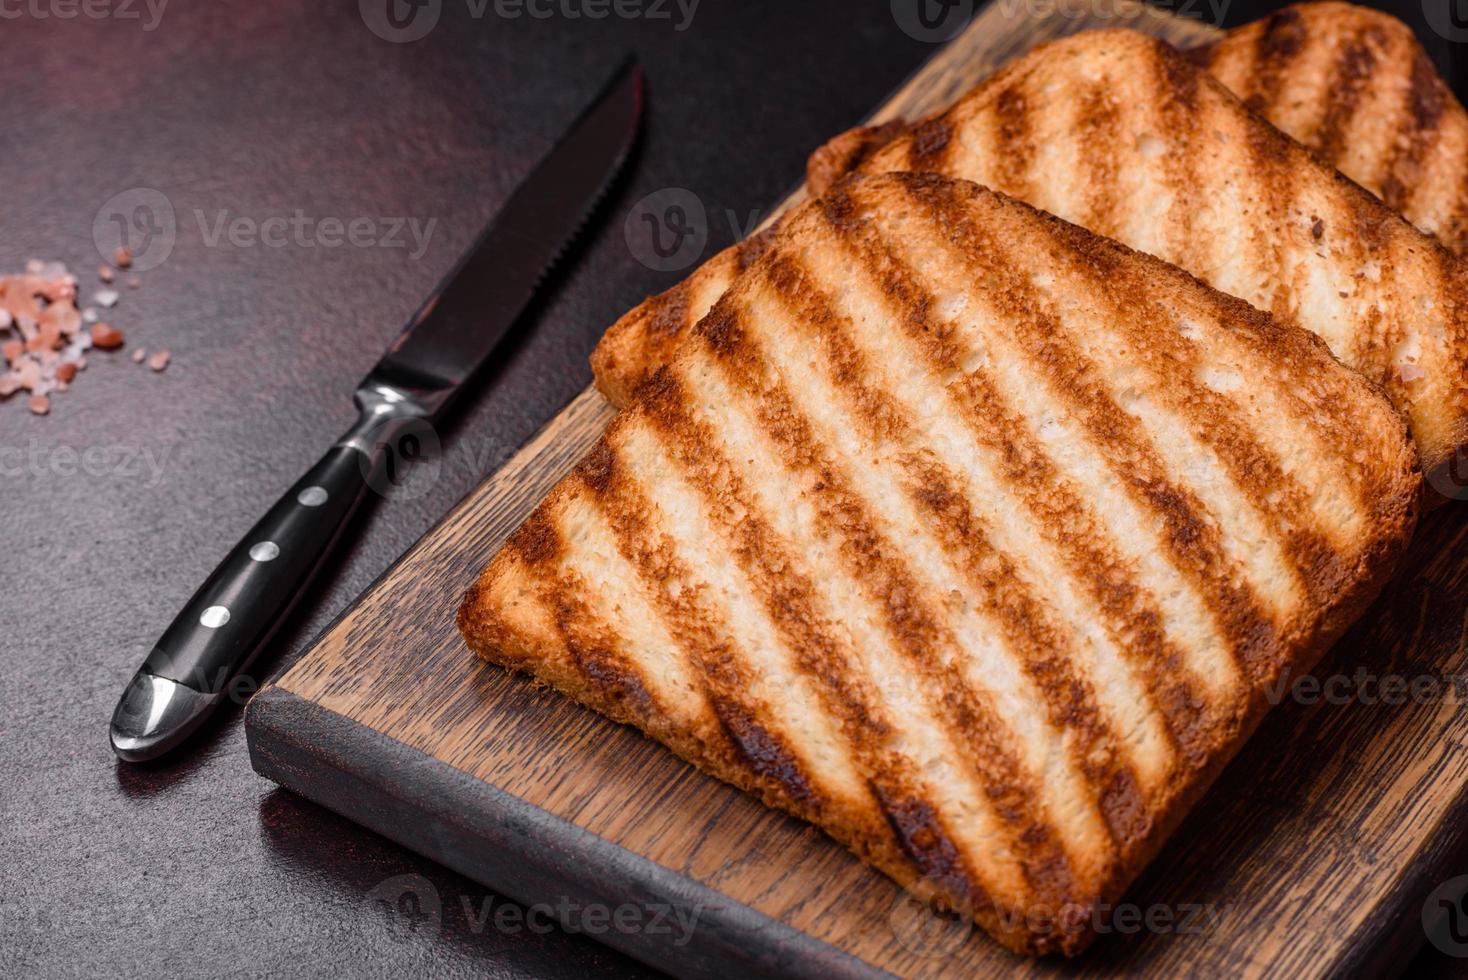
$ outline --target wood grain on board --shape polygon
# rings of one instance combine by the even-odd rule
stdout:
[[[468,654],[453,624],[459,598],[500,543],[596,440],[613,414],[599,395],[588,389],[412,550],[250,707],[249,730],[256,767],[289,787],[529,901],[541,899],[532,880],[507,881],[443,835],[473,837],[474,829],[433,826],[434,841],[420,840],[401,815],[429,805],[415,769],[414,791],[393,789],[402,756],[381,753],[383,744],[423,753],[428,778],[475,779],[549,815],[550,825],[575,827],[665,870],[673,892],[680,881],[827,944],[864,965],[907,976],[1143,972],[1154,975],[1255,973],[1310,974],[1384,965],[1421,938],[1420,905],[1463,840],[1468,724],[1452,679],[1462,670],[1468,614],[1468,525],[1462,505],[1444,508],[1425,522],[1398,581],[1317,670],[1317,676],[1344,675],[1327,697],[1286,698],[1138,883],[1105,922],[1097,945],[1075,963],[1019,960],[965,925],[934,916],[907,900],[898,887],[816,831],[693,769],[653,742]],[[921,116],[946,105],[1000,64],[1047,39],[1094,26],[1134,26],[1187,47],[1213,34],[1209,27],[1129,4],[996,0],[871,117]],[[329,712],[349,736],[314,760],[310,735],[299,725],[302,704]],[[636,955],[697,972],[673,950],[629,943]],[[582,868],[586,879],[616,890],[611,866]],[[1391,677],[1427,678],[1399,704]],[[780,966],[812,973],[816,960],[781,953]],[[724,942],[760,944],[756,928]],[[354,780],[352,793],[340,789],[340,772]]]

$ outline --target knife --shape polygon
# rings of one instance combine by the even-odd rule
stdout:
[[[638,131],[643,105],[643,74],[634,59],[628,59],[530,175],[517,187],[495,218],[425,303],[354,392],[360,418],[242,539],[195,593],[128,684],[113,714],[109,734],[115,754],[130,763],[155,758],[182,743],[230,694],[231,682],[258,654],[324,563],[359,505],[398,460],[412,458],[415,438],[445,409],[477,367],[487,359],[538,290],[542,278],[573,239],[625,161]]]

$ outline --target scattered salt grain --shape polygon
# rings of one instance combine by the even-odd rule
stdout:
[[[114,261],[119,269],[129,269],[133,260],[132,252],[125,246],[119,246],[114,255]]]
[[[17,372],[21,386],[34,393],[41,387],[42,382],[40,361],[32,359],[22,360],[17,369]]]
[[[48,414],[53,394],[66,391],[87,366],[85,353],[94,347],[108,351],[124,346],[124,332],[102,321],[96,307],[78,308],[78,281],[62,263],[28,260],[23,273],[0,274],[0,381],[0,400],[25,390],[29,410],[38,415]],[[120,298],[116,288],[101,288],[95,294],[95,304],[109,310]],[[108,285],[118,277],[113,265],[98,266],[98,278]],[[118,268],[129,268],[132,255],[120,249],[114,264]],[[159,364],[153,370],[162,370],[168,364],[167,352],[158,352]],[[147,354],[139,350],[133,359],[141,363]],[[129,287],[137,288],[137,276],[129,279]]]
[[[141,287],[141,280],[138,276],[133,276],[128,279],[127,285],[130,290],[135,290]]]
[[[171,359],[170,352],[166,349],[155,352],[148,360],[148,365],[153,372],[162,372],[168,365]]]
[[[135,363],[141,363],[146,356],[146,350],[143,348],[138,348],[131,353],[131,360]]]
[[[125,339],[123,332],[107,323],[96,323],[91,328],[90,336],[93,345],[101,349],[110,350],[123,346]]]

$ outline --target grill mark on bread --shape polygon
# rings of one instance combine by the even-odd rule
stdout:
[[[1224,277],[1218,284],[1222,289],[1291,322],[1299,322],[1301,298],[1294,286],[1294,276],[1298,271],[1286,257],[1286,241],[1281,241],[1270,226],[1270,218],[1277,220],[1288,213],[1290,203],[1296,199],[1296,161],[1292,159],[1290,141],[1271,126],[1255,126],[1247,129],[1243,139],[1246,164],[1235,177],[1246,199],[1257,203],[1267,216],[1263,222],[1251,222],[1249,229],[1250,263],[1234,277]],[[1252,276],[1261,268],[1267,274],[1261,281],[1253,281]]]
[[[1234,484],[1248,500],[1270,499],[1273,506],[1258,513],[1272,539],[1281,543],[1284,559],[1291,564],[1312,603],[1321,601],[1334,591],[1343,559],[1318,530],[1321,515],[1314,513],[1304,488],[1254,436],[1222,420],[1235,419],[1240,414],[1225,396],[1195,381],[1193,372],[1172,372],[1169,384],[1151,385],[1182,418],[1208,420],[1206,424],[1193,424],[1193,438],[1214,452],[1228,470]],[[1167,338],[1177,335],[1177,325],[1148,302],[1128,302],[1115,292],[1120,273],[1094,260],[1099,257],[1094,250],[1090,262],[1074,262],[1075,271],[1091,280],[1092,294],[1109,305],[1116,323],[1138,345],[1164,346]],[[1073,244],[1067,228],[1050,229],[1063,244]],[[1343,540],[1353,537],[1358,527],[1337,528]],[[1336,483],[1335,474],[1320,474],[1322,482]],[[1150,365],[1141,371],[1155,376],[1159,373]],[[974,227],[967,223],[961,226],[967,232]],[[1002,248],[1002,243],[991,242],[991,247]]]
[[[918,442],[908,421],[914,417],[910,408],[900,408],[885,391],[871,385],[847,330],[838,328],[815,287],[806,287],[766,266],[773,298],[824,335],[818,347],[824,351],[833,385],[830,397],[842,400],[848,416],[862,423],[860,440],[880,446],[907,446]],[[913,496],[958,498],[951,467],[904,451],[891,463],[901,471],[908,489],[909,506],[922,506]],[[1135,765],[1145,764],[1150,786],[1163,777],[1172,764],[1165,718],[1155,736],[1147,735],[1154,748],[1140,747],[1132,760]],[[1155,708],[1125,664],[1125,655],[1119,650],[1112,650],[1128,688],[1140,688],[1122,697],[1115,691],[1107,691],[1110,707],[1146,705],[1141,718],[1145,719]],[[953,580],[953,586],[936,579],[921,588],[902,590],[920,594],[943,593],[956,586],[962,588],[962,578],[951,571],[942,574]],[[874,490],[861,492],[862,499],[876,501],[883,497]],[[854,448],[846,454],[849,459],[863,458],[865,451]],[[908,523],[896,516],[884,518],[899,527]],[[813,396],[808,400],[811,404],[826,404],[825,397]],[[811,366],[811,384],[824,373]],[[1086,627],[1086,618],[1073,618],[1072,626]],[[794,362],[786,360],[784,370],[788,373],[794,370]],[[952,554],[944,556],[949,565],[955,564]],[[958,458],[951,452],[946,454],[949,461]],[[975,499],[972,489],[964,496]],[[1061,583],[1051,580],[1052,589]]]
[[[1171,94],[1156,104],[1143,103],[1128,105],[1125,110],[1137,114],[1145,120],[1145,132],[1158,144],[1157,157],[1163,164],[1148,169],[1147,176],[1150,181],[1163,183],[1172,194],[1166,225],[1155,232],[1174,263],[1186,268],[1208,268],[1211,258],[1208,253],[1210,237],[1196,227],[1195,215],[1197,210],[1196,189],[1200,183],[1195,168],[1208,165],[1192,141],[1197,125],[1199,74],[1170,59],[1159,59],[1152,66],[1160,89]],[[1178,141],[1179,134],[1185,134],[1183,146],[1168,146],[1168,140]]]
[[[1153,63],[1160,69],[1160,80],[1168,102],[1174,103],[1187,112],[1194,112],[1199,108],[1198,97],[1201,75],[1180,53],[1159,39],[1153,39],[1157,48],[1168,56],[1159,59]]]
[[[1281,97],[1263,108],[1270,121],[1311,148],[1325,163],[1336,167],[1460,255],[1468,248],[1463,236],[1465,187],[1468,182],[1468,118],[1409,27],[1388,14],[1357,6],[1330,2],[1298,5],[1287,10],[1300,35],[1303,51],[1283,76],[1262,80],[1252,67],[1253,54],[1268,40],[1275,21],[1268,19],[1238,28],[1213,45],[1207,68],[1245,100],[1265,83],[1272,84]],[[1392,98],[1390,110],[1382,111],[1381,100]],[[1319,105],[1319,120],[1306,107]],[[1361,138],[1349,137],[1354,128]]]
[[[1210,41],[1182,50],[1182,53],[1189,63],[1206,72],[1211,68],[1219,53],[1220,49],[1220,41]]]
[[[1021,856],[1027,877],[1034,881],[1034,868],[1062,856],[1040,799],[1041,792],[1006,742],[1015,737],[1011,727],[992,709],[990,693],[976,691],[958,669],[964,655],[951,624],[926,597],[933,592],[919,584],[902,543],[871,512],[871,496],[852,485],[850,467],[814,456],[810,448],[824,442],[812,432],[813,421],[782,380],[772,376],[747,337],[738,345],[720,356],[728,382],[749,397],[757,395],[761,403],[761,422],[765,436],[774,440],[786,465],[801,469],[817,482],[820,493],[812,502],[825,533],[839,537],[844,564],[880,611],[894,641],[927,684],[934,685],[928,703],[972,749],[967,762],[990,788],[986,799],[1013,836],[1011,844]],[[750,314],[729,304],[715,314],[736,321]]]
[[[561,640],[576,665],[597,689],[636,716],[649,717],[658,706],[645,685],[635,662],[619,649],[620,641],[613,631],[601,625],[582,596],[586,595],[584,580],[574,573],[540,564],[532,573],[557,596],[553,609],[553,619]]]
[[[899,727],[901,713],[884,709],[872,700],[882,689],[865,665],[844,664],[825,654],[838,647],[845,648],[838,635],[842,632],[830,619],[809,611],[816,580],[813,572],[797,599],[779,586],[764,591],[766,605],[783,628],[791,629],[791,645],[809,659],[804,669],[830,688],[830,705],[848,726],[849,738],[862,756],[872,792],[883,810],[883,825],[897,835],[911,832],[891,801],[924,801],[924,775],[914,768],[914,762],[891,747],[893,736],[913,735],[913,724]],[[720,437],[731,445],[729,456],[718,450],[688,453],[679,460],[697,486],[739,485],[747,489],[731,493],[733,506],[748,513],[745,523],[756,524],[738,532],[751,540],[736,553],[748,565],[751,581],[758,581],[755,569],[779,579],[828,549],[823,542],[808,550],[800,562],[777,546],[782,536],[768,521],[791,522],[792,514],[775,510],[759,499],[758,484],[736,475],[740,447],[748,444],[741,435],[743,411],[733,407],[734,394],[723,397]],[[646,400],[639,409],[672,445],[713,436],[708,424],[692,418],[678,392],[685,382],[677,375],[666,371],[644,391]],[[982,919],[995,907],[975,870],[961,856],[936,863],[928,850],[911,847],[912,840],[892,838],[898,849],[916,863],[920,876],[938,876],[963,895],[969,911]],[[845,588],[867,589],[870,601],[880,606],[886,602],[864,583],[865,560],[836,545],[842,553],[834,563],[839,585],[825,580],[825,588],[839,593]],[[889,628],[882,637],[872,635],[863,618],[841,624],[880,663],[883,657],[878,648],[895,638]],[[847,526],[839,510],[834,519],[824,510],[817,516],[816,529],[837,539]],[[700,370],[701,381],[722,390],[725,383]],[[691,353],[677,368],[684,370],[702,362]],[[953,831],[937,827],[942,840],[952,844]],[[935,827],[940,820],[931,803],[925,802]],[[785,460],[784,466],[801,466],[799,461]],[[718,444],[697,442],[702,450]],[[920,706],[925,720],[929,710],[926,704]],[[868,683],[872,685],[871,694],[862,693]]]
[[[1144,796],[1136,782],[1135,775],[1129,770],[1122,769],[1115,773],[1102,791],[1100,804],[1108,826],[1123,847],[1144,839],[1150,834],[1153,824]]]
[[[518,552],[527,565],[532,567],[555,559],[561,553],[561,542],[556,529],[547,514],[537,511],[520,526],[507,542],[508,547]]]
[[[818,816],[827,803],[823,795],[811,786],[804,769],[785,739],[759,722],[756,715],[738,701],[714,695],[711,702],[722,727],[755,774],[778,784],[797,808]]]
[[[583,485],[580,475],[573,472],[509,540],[473,591],[475,602],[462,608],[459,623],[468,635],[480,635],[506,653],[506,663],[524,665],[534,646],[552,635],[566,662],[545,678],[564,688],[568,674],[583,677],[594,696],[576,696],[621,721],[633,721],[653,733],[667,732],[669,725],[685,725],[696,734],[700,749],[689,757],[706,761],[712,754],[728,761],[731,749],[718,728],[707,725],[709,706],[700,685],[643,598],[625,585],[635,577],[620,559],[613,559],[613,567],[587,570],[601,578],[601,586],[592,591],[581,573],[567,563],[575,550],[602,527],[592,508],[577,504],[569,484]],[[608,621],[623,612],[639,625],[631,631],[610,629]],[[625,647],[630,641],[639,645],[636,657]],[[494,591],[486,586],[492,579],[498,584]],[[578,518],[567,517],[574,510],[582,511]]]
[[[1381,184],[1382,198],[1387,205],[1397,211],[1408,213],[1412,211],[1413,198],[1423,179],[1422,165],[1437,139],[1450,96],[1427,53],[1419,48],[1411,56],[1412,63],[1407,90],[1407,108],[1405,117],[1395,132],[1391,152]]]
[[[1009,85],[1002,88],[995,98],[993,136],[996,152],[996,170],[1000,176],[998,183],[1011,189],[1014,194],[1022,197],[1029,185],[1029,170],[1033,161],[1034,148],[1032,142],[1028,103],[1022,90],[1016,85]]]
[[[1264,28],[1258,36],[1255,47],[1251,75],[1254,80],[1251,92],[1245,101],[1249,108],[1266,115],[1273,102],[1285,88],[1286,74],[1292,62],[1298,57],[1306,41],[1306,31],[1298,10],[1287,8],[1270,15],[1264,22]]]
[[[967,869],[968,863],[965,855],[949,833],[929,802],[921,798],[889,794],[876,790],[891,829],[905,855],[921,872],[920,891],[933,895],[941,909],[973,915],[982,921],[995,919],[999,910],[993,899],[978,886]],[[1055,951],[1063,946],[1063,942],[1058,944],[1044,943],[1045,951]]]
[[[936,117],[920,123],[913,131],[910,142],[910,159],[915,169],[928,170],[942,170],[949,152],[952,129],[942,117]]]
[[[1020,343],[1034,352],[1029,361],[1051,382],[1052,388],[1079,415],[1094,441],[1122,456],[1125,465],[1115,471],[1135,493],[1134,500],[1168,527],[1174,566],[1189,575],[1189,583],[1218,621],[1229,648],[1238,652],[1252,676],[1274,653],[1272,616],[1265,611],[1248,578],[1235,585],[1236,565],[1223,549],[1221,530],[1200,516],[1209,511],[1191,491],[1176,485],[1158,454],[1158,448],[1136,420],[1122,409],[1032,287],[1005,273],[1005,262],[993,263],[995,279],[1015,305],[1016,315],[1009,318],[1020,332]],[[961,253],[981,255],[1004,255],[1002,243],[976,229],[973,222],[950,215],[943,224]],[[923,202],[924,185],[913,181],[904,188],[921,206],[943,208],[949,203],[940,190]],[[918,282],[929,281],[926,273],[914,270]]]
[[[886,710],[866,693],[872,681],[827,614],[817,610],[812,579],[766,518],[761,508],[736,472],[736,464],[718,448],[721,438],[711,427],[690,417],[683,382],[669,369],[662,370],[646,386],[640,410],[661,435],[665,446],[691,486],[698,488],[746,578],[760,596],[771,621],[782,634],[801,672],[821,690],[822,706],[836,719],[868,778],[874,801],[885,809],[887,799],[920,799],[920,779],[911,761],[886,747],[896,729]],[[984,893],[969,873],[964,872],[964,893],[981,897]],[[978,907],[989,904],[985,897]]]
[[[650,331],[657,334],[681,333],[687,327],[690,297],[688,289],[672,289],[647,300],[652,306],[648,322]]]
[[[758,693],[765,670],[751,653],[752,645],[734,639],[744,635],[735,625],[739,613],[718,597],[728,595],[682,560],[676,543],[665,535],[648,531],[647,515],[656,509],[634,478],[618,475],[622,469],[613,437],[599,445],[591,457],[608,476],[600,489],[588,484],[614,536],[616,547],[637,575],[644,595],[672,637],[699,670],[712,709],[731,744],[766,791],[775,793],[786,807],[819,820],[841,807],[860,810],[864,800],[869,808],[873,802],[869,795],[852,801],[839,787],[850,782],[854,764],[839,741],[824,740],[838,749],[836,757],[823,752],[824,768],[818,771],[799,757],[789,743],[789,719],[796,716],[812,724],[801,733],[808,745],[812,734],[821,739],[826,716],[813,717],[801,710],[810,700],[805,689],[784,688],[779,694],[779,709]],[[820,774],[834,771],[834,779],[823,783]]]
[[[851,214],[859,207],[839,191],[826,199],[822,214],[853,256],[840,267],[867,270],[892,307],[891,322],[901,325],[935,376],[961,375],[948,385],[948,393],[976,442],[997,455],[1001,484],[1019,511],[1027,513],[1036,535],[1054,550],[1057,562],[1100,613],[1118,650],[1132,650],[1131,667],[1139,671],[1175,742],[1191,763],[1200,758],[1206,699],[1182,671],[1180,652],[1167,640],[1151,596],[1131,584],[1137,570],[1117,553],[1112,539],[1070,481],[1000,397],[982,370],[964,373],[959,366],[962,354],[944,334],[952,329],[929,318],[936,300],[919,286],[915,274]],[[945,545],[961,553],[964,541],[983,540],[985,551],[969,556],[969,566],[976,570],[993,559],[990,546],[963,497],[934,479],[919,484],[921,502],[938,517],[935,526],[965,529]],[[771,278],[790,280],[786,300],[801,309],[804,319],[844,324],[849,334],[851,319],[809,309],[830,285],[810,279],[810,274],[792,268]],[[828,335],[822,345],[829,351],[841,351],[851,345]],[[1009,565],[1002,580],[1030,579]],[[890,410],[900,420],[906,412]]]
[[[1095,782],[1110,776],[1114,766],[1114,733],[1094,708],[1083,709],[1086,697],[1094,697],[1094,685],[1069,666],[1076,652],[1064,629],[1037,602],[1025,586],[1001,589],[1000,583],[1023,583],[1031,577],[1022,575],[1011,557],[989,538],[989,523],[972,510],[973,489],[961,494],[957,484],[968,482],[933,454],[903,454],[898,484],[914,505],[934,519],[928,522],[950,562],[974,581],[989,581],[983,611],[1000,625],[1005,646],[1019,668],[1038,684],[1050,724],[1057,730],[1070,729],[1075,736],[1073,755],[1077,767]],[[907,444],[921,441],[909,424],[910,412],[889,397],[865,362],[866,358],[846,316],[831,308],[826,292],[828,284],[816,280],[789,255],[774,253],[765,269],[777,297],[804,321],[814,325],[840,387],[853,393],[852,415],[864,421],[874,441]],[[1094,540],[1075,544],[1076,554],[1062,554],[1062,561],[1086,586],[1093,600],[1112,601],[1126,590],[1113,579],[1120,571],[1118,560]],[[1038,495],[1025,492],[1025,477],[1043,478],[1025,471],[1024,449],[1004,451],[1011,470],[1006,491],[1016,497],[1016,507],[1036,507]],[[1146,642],[1154,638],[1146,613],[1133,617],[1128,626],[1147,637],[1139,643],[1146,655],[1158,653]],[[1070,506],[1082,506],[1077,498],[1062,496],[1060,504],[1046,507],[1046,517],[1054,518]],[[1193,734],[1196,718],[1177,725],[1183,739]],[[998,415],[984,418],[984,423],[1003,427]],[[1106,753],[1104,761],[1091,758],[1099,748]],[[1047,495],[1061,489],[1047,484]],[[826,202],[839,207],[840,198]]]
[[[773,241],[778,230],[778,226],[773,226],[748,237],[737,246],[737,271],[742,272],[746,269],[764,253]]]
[[[731,620],[733,610],[711,608],[714,588],[678,556],[677,546],[663,534],[649,532],[646,517],[654,508],[635,482],[619,475],[620,462],[609,440],[599,443],[579,469],[584,485],[590,490],[613,533],[618,550],[638,576],[645,594],[676,642],[699,668],[711,705],[721,725],[751,770],[785,796],[789,804],[816,817],[830,804],[831,794],[821,789],[781,735],[755,720],[769,711],[762,711],[752,691],[759,674],[748,653],[733,639],[738,633]],[[681,589],[669,588],[669,583],[681,583]]]
[[[1109,784],[1125,761],[1119,757],[1115,737],[1099,714],[1090,684],[1070,668],[1070,641],[1027,591],[1007,590],[993,598],[985,597],[985,611],[1003,625],[1005,639],[1021,658],[1021,667],[1034,682],[1046,708],[1048,721],[1056,731],[1069,729],[1075,737],[1069,740],[1073,762],[1093,786]],[[936,479],[925,479],[908,492],[934,517],[950,516],[961,522],[962,532],[945,537],[944,543],[963,556],[964,566],[973,574],[986,565],[985,579],[1003,581],[1014,572],[1008,557],[996,550],[961,501]],[[688,418],[677,394],[678,380],[668,377],[644,392],[644,406],[656,424],[667,431],[670,444],[713,445],[714,432]],[[743,493],[737,493],[738,504],[748,516],[749,557],[775,579],[780,570],[800,566],[794,556],[775,549],[770,556],[758,551],[776,538],[760,513],[760,505]],[[699,468],[692,478],[698,486],[709,487],[730,479],[725,474],[736,468],[734,462],[721,453],[702,448],[697,461],[686,459],[683,464]],[[819,646],[819,636],[802,636],[791,640],[801,650]],[[812,622],[814,615],[801,608],[792,618],[799,623]],[[847,573],[859,576],[862,565],[851,564]],[[1128,828],[1112,827],[1118,841]],[[1135,778],[1128,773],[1128,783],[1135,786]],[[855,721],[869,728],[859,715]],[[822,676],[835,675],[829,669]]]
[[[1079,202],[1072,206],[1079,222],[1088,228],[1113,229],[1120,217],[1118,200],[1114,188],[1118,177],[1113,146],[1120,135],[1120,111],[1111,95],[1101,85],[1087,89],[1080,97],[1080,108],[1071,133],[1067,134],[1078,161],[1077,173],[1080,178]]]
[[[1358,32],[1345,43],[1331,69],[1328,91],[1331,93],[1323,119],[1312,142],[1327,161],[1340,157],[1349,125],[1356,114],[1361,99],[1376,73],[1377,61],[1374,49],[1383,43],[1381,32],[1368,28]]]

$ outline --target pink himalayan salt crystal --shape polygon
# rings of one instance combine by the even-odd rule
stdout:
[[[64,302],[54,302],[47,306],[38,320],[43,331],[48,326],[54,326],[59,332],[69,335],[75,334],[81,325],[81,314],[74,305]]]
[[[141,363],[146,356],[146,349],[142,348],[138,348],[133,351],[131,355],[131,360],[135,363]]]
[[[155,352],[149,359],[148,364],[152,371],[157,372],[163,371],[168,365],[171,359],[171,354],[167,349]]]
[[[50,394],[67,390],[87,364],[83,353],[95,345],[105,348],[123,346],[123,332],[101,321],[95,309],[78,309],[77,279],[62,264],[31,260],[22,274],[0,275],[0,352],[5,358],[0,364],[0,399],[24,390],[29,393],[28,405],[37,415],[49,412]],[[112,267],[104,264],[97,270],[100,279],[109,284],[120,277]],[[98,290],[99,299],[109,306],[116,302],[116,289]],[[156,370],[162,370],[168,362],[165,351]],[[141,362],[145,355],[140,350],[133,359]],[[119,256],[119,262],[130,262],[131,256]]]
[[[123,332],[109,324],[99,322],[91,327],[90,338],[93,345],[104,350],[117,348],[123,346],[125,339]]]
[[[17,372],[22,386],[31,391],[37,390],[41,383],[41,368],[39,362],[35,360],[23,360],[17,367]]]

